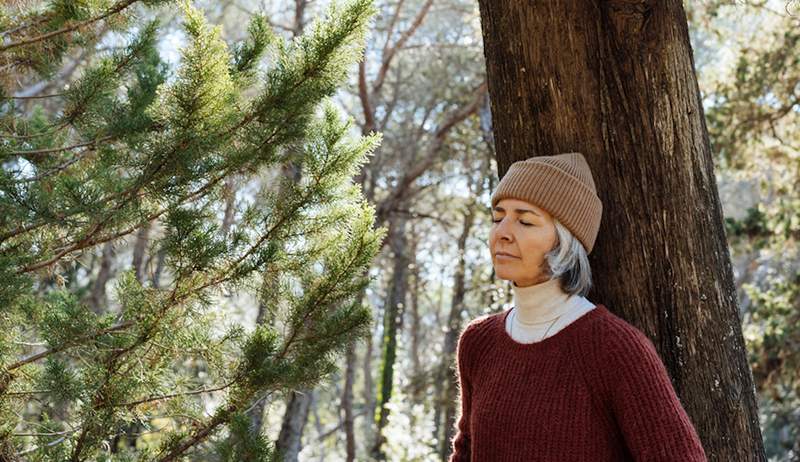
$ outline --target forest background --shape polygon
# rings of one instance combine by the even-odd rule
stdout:
[[[468,0],[362,0],[334,10],[325,0],[184,2],[8,1],[0,18],[5,43],[0,48],[0,153],[3,164],[2,217],[4,332],[0,353],[4,364],[2,454],[10,460],[130,460],[186,456],[193,460],[266,460],[280,450],[286,460],[347,460],[440,461],[448,456],[458,398],[454,368],[455,336],[468,319],[510,307],[509,283],[495,278],[488,251],[489,201],[497,176],[478,4]],[[724,215],[742,326],[755,386],[766,455],[773,462],[800,458],[800,148],[800,2],[684,2]],[[107,239],[81,241],[51,261],[60,241],[87,222],[69,219],[75,209],[88,216],[109,201],[100,192],[123,191],[108,168],[153,173],[140,185],[152,200],[124,202],[103,222],[104,228],[130,231]],[[123,3],[125,8],[66,33],[70,39],[13,46],[27,17],[68,26]],[[240,254],[247,265],[203,281],[218,262],[259,240],[246,230],[267,225],[266,251]],[[299,326],[301,342],[288,363],[259,363],[278,343],[275,327]],[[165,274],[188,285],[168,299],[181,308],[163,318],[157,307],[167,305],[152,288],[168,285]],[[219,191],[207,197],[190,191],[199,178],[230,168],[238,173],[220,178]],[[81,175],[52,183],[40,172],[71,170],[103,180],[93,192],[82,189]],[[121,325],[142,315],[148,325],[130,338],[114,337]],[[97,330],[110,337],[91,345],[70,340]],[[60,164],[49,155],[67,151],[86,162]],[[29,239],[12,240],[38,227],[32,217],[42,217],[44,232]],[[151,160],[161,158],[176,175],[160,177]],[[168,207],[162,217],[156,205],[181,200],[198,208]],[[191,298],[212,284],[228,284],[222,292]],[[26,281],[20,274],[33,276],[33,296],[20,298]],[[316,304],[332,307],[319,317],[303,308]],[[323,70],[304,80],[304,72],[315,63]],[[125,144],[126,149],[101,149],[104,142]],[[149,226],[123,227],[145,216]],[[121,354],[149,345],[143,356]],[[41,258],[12,257],[20,249]],[[18,188],[36,182],[36,195]],[[206,155],[210,152],[227,152],[227,160]],[[170,157],[177,145],[186,156]],[[151,363],[134,365],[137,356]]]

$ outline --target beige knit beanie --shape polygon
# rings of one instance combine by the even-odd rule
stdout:
[[[492,196],[492,208],[502,199],[509,198],[524,200],[545,210],[560,221],[584,246],[588,255],[593,248],[600,225],[602,214],[602,203],[598,196],[589,166],[581,153],[574,152],[548,156],[540,156],[513,163],[498,185]]]

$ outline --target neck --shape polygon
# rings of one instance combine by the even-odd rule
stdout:
[[[514,306],[518,308],[517,319],[523,323],[534,323],[548,321],[564,313],[568,306],[567,301],[571,295],[562,290],[558,279],[551,279],[541,283],[523,287],[517,286],[515,282],[512,283],[512,289],[514,302]]]

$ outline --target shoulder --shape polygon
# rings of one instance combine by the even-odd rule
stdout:
[[[462,328],[459,337],[459,344],[464,344],[474,342],[476,338],[491,335],[491,331],[490,327],[495,318],[503,315],[503,311],[499,313],[494,313],[484,314],[474,318],[468,322],[466,326]]]
[[[500,317],[506,312],[501,312],[484,314],[476,317],[469,321],[464,330],[480,331],[487,328],[494,318]]]
[[[665,376],[666,372],[663,362],[652,340],[640,329],[626,320],[606,309],[602,316],[598,316],[592,330],[593,348],[598,355],[596,364],[602,365],[600,373],[607,385],[611,386],[623,378],[631,378],[639,376]]]
[[[461,330],[458,337],[458,346],[457,344],[458,355],[464,357],[471,356],[473,351],[479,351],[484,344],[491,343],[494,332],[492,326],[494,322],[499,322],[498,317],[502,317],[505,312],[484,314],[472,319]]]
[[[649,337],[639,328],[611,311],[604,306],[592,325],[592,336],[602,350],[612,352],[616,354],[624,350],[640,351],[642,348],[655,347]]]

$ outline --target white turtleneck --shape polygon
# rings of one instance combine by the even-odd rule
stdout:
[[[553,335],[596,306],[583,296],[568,294],[561,289],[558,279],[551,279],[545,282],[529,286],[521,287],[512,282],[512,287],[514,306],[506,319],[506,330],[513,339],[520,343],[533,343]],[[547,335],[543,337],[546,331]]]

